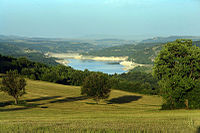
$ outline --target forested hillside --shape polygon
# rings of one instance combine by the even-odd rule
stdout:
[[[99,50],[94,50],[87,53],[83,53],[83,55],[100,56],[128,56],[128,60],[131,61],[138,63],[145,64],[153,64],[154,60],[154,59],[162,48],[162,46],[166,43],[158,43],[154,42],[156,43],[138,43],[136,46],[135,44],[131,45],[116,46],[114,47],[106,48]],[[194,40],[193,45],[200,47],[200,41],[195,41]]]
[[[136,45],[135,44],[131,45],[116,46],[116,47],[105,48],[101,50],[97,50],[91,51],[86,54],[82,53],[85,55],[100,56],[127,56],[129,57],[128,60],[133,61],[137,63],[146,64],[152,64],[153,62],[153,60],[157,53],[161,48],[162,45],[158,43],[141,43]]]
[[[49,41],[30,40],[32,41],[24,40],[16,40],[12,41],[8,40],[4,41],[0,40],[0,52],[9,53],[9,51],[14,50],[16,51],[14,52],[26,52],[27,50],[32,51],[36,51],[44,53],[49,52],[61,53],[74,52],[83,52],[95,49],[98,49],[98,47],[94,45],[87,43],[70,42],[68,41],[53,41],[47,40]]]
[[[85,52],[96,49],[100,49],[102,47],[100,46],[96,46],[92,44],[87,43],[83,43],[74,41],[68,41],[59,39],[39,38],[29,38],[9,36],[0,36],[0,53],[3,55],[7,55],[17,57],[26,57],[31,60],[34,61],[41,62],[47,64],[54,65],[59,64],[55,62],[55,58],[47,57],[44,54],[48,52],[61,53],[71,53],[75,52],[76,53]]]

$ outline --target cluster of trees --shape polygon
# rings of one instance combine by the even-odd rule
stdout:
[[[0,55],[0,73],[5,73],[10,70],[17,70],[20,74],[25,76],[26,78],[30,78],[30,79],[47,81],[57,83],[69,85],[82,85],[82,83],[86,76],[90,74],[90,73],[92,73],[87,70],[84,71],[76,70],[70,67],[68,67],[61,65],[51,66],[36,62],[29,61],[28,59],[24,58],[19,58],[17,59],[12,57]]]
[[[135,92],[144,94],[148,94],[155,95],[159,94],[159,89],[156,78],[153,77],[151,73],[147,73],[140,71],[130,71],[130,72],[117,75],[114,75],[113,78],[115,81],[117,80],[114,85],[113,88],[117,89],[131,92]]]

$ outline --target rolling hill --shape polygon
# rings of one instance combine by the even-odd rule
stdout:
[[[106,102],[102,101],[99,105],[92,100],[80,95],[80,87],[69,86],[45,82],[29,80],[27,78],[27,94],[21,98],[21,104],[17,106],[12,104],[13,99],[3,92],[0,92],[0,132],[131,132],[135,131],[140,132],[187,132],[195,132],[200,124],[200,110],[174,110],[168,111],[160,110],[162,102],[161,98],[157,96],[150,96],[116,90],[112,90],[110,98]]]

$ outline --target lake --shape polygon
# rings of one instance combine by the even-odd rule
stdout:
[[[75,69],[79,70],[83,70],[87,69],[91,71],[99,71],[105,73],[112,74],[116,74],[114,73],[120,74],[125,72],[127,71],[123,70],[124,66],[119,64],[119,62],[103,61],[88,60],[72,59],[65,59],[69,61],[68,66],[70,66]]]

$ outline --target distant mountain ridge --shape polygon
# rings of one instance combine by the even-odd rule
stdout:
[[[177,39],[190,39],[194,41],[199,41],[200,40],[200,36],[171,36],[167,37],[156,37],[149,39],[147,39],[140,42],[143,43],[165,43],[175,41]]]

